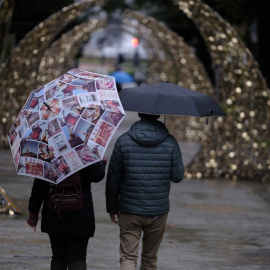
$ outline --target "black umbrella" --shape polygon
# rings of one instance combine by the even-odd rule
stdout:
[[[226,116],[226,114],[220,107],[217,102],[208,95],[198,92],[170,83],[161,83],[157,84],[153,84],[123,89],[119,94],[123,108],[128,111],[133,111],[156,115],[177,115],[201,117],[218,116]]]

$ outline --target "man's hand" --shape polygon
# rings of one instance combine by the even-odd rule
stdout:
[[[118,224],[118,217],[119,213],[115,214],[110,214],[111,221],[114,223]]]

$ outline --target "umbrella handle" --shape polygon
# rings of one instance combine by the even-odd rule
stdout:
[[[213,110],[209,110],[207,115],[206,124],[207,125],[208,125],[209,119],[209,117],[213,114]]]
[[[45,102],[42,103],[49,109],[50,112],[51,110],[51,109],[49,105]]]

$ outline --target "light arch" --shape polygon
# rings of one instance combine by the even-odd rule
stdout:
[[[270,156],[267,132],[269,128],[269,91],[254,59],[249,51],[241,41],[231,26],[216,13],[201,1],[184,1],[178,1],[179,8],[193,20],[202,34],[209,49],[213,62],[221,67],[221,75],[219,79],[219,94],[209,83],[207,75],[198,81],[198,69],[195,77],[192,71],[196,66],[201,67],[200,71],[205,72],[202,65],[194,56],[188,66],[182,70],[183,77],[176,77],[176,82],[190,88],[204,92],[217,95],[219,103],[226,109],[228,117],[225,121],[221,118],[213,122],[211,131],[202,136],[203,148],[187,171],[187,177],[191,178],[198,177],[223,177],[235,179],[242,178],[269,180]],[[0,75],[2,83],[1,110],[2,127],[1,142],[6,144],[5,135],[7,130],[27,96],[25,89],[33,90],[36,84],[41,82],[35,79],[45,71],[39,65],[42,58],[46,58],[46,50],[49,52],[52,41],[59,29],[76,16],[80,14],[87,8],[104,3],[106,1],[84,1],[63,9],[38,26],[25,37],[13,53]],[[133,11],[125,11],[124,16],[128,19],[137,20],[145,28],[152,28],[158,30],[160,34],[158,38],[160,48],[167,44],[180,61],[186,56],[187,48],[180,38],[163,24],[159,23],[152,18],[141,19],[142,15]],[[161,72],[155,67],[159,62],[152,61],[152,66],[154,73]],[[172,120],[175,128],[180,123],[178,118]],[[68,19],[59,25],[59,20],[63,17]],[[76,47],[82,39],[78,39],[72,46]],[[72,53],[67,52],[65,58],[72,57]],[[208,87],[201,87],[205,82]],[[189,127],[192,131],[193,127],[191,123]],[[249,107],[245,105],[248,100]],[[71,64],[67,62],[67,66]],[[264,110],[260,110],[263,106]]]
[[[265,81],[252,54],[239,37],[233,27],[207,5],[202,1],[182,0],[178,2],[179,7],[196,25],[205,41],[207,47],[213,62],[220,71],[218,82],[218,93],[216,93],[218,101],[223,103],[226,109],[228,115],[227,119],[218,125],[217,129],[223,136],[217,139],[221,146],[220,150],[214,151],[210,148],[210,156],[211,162],[208,162],[202,158],[209,154],[202,151],[197,157],[191,169],[194,173],[198,169],[197,165],[199,160],[202,160],[201,166],[207,167],[207,175],[212,175],[214,170],[216,175],[221,174],[228,178],[239,179],[237,178],[254,179],[262,181],[270,180],[270,147],[269,140],[270,118],[270,93]]]
[[[0,145],[6,147],[7,143],[6,135],[12,123],[17,116],[18,112],[26,100],[30,90],[35,89],[37,82],[36,78],[37,76],[39,64],[45,51],[51,44],[59,32],[67,25],[80,15],[84,13],[86,10],[95,6],[103,4],[108,0],[87,0],[67,6],[52,15],[44,21],[40,23],[21,40],[10,56],[8,60],[4,65],[0,73],[1,88],[0,89],[0,118],[1,122]]]

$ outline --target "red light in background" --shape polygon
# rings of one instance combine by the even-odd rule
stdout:
[[[132,38],[131,41],[133,47],[137,47],[139,42],[137,38]]]

